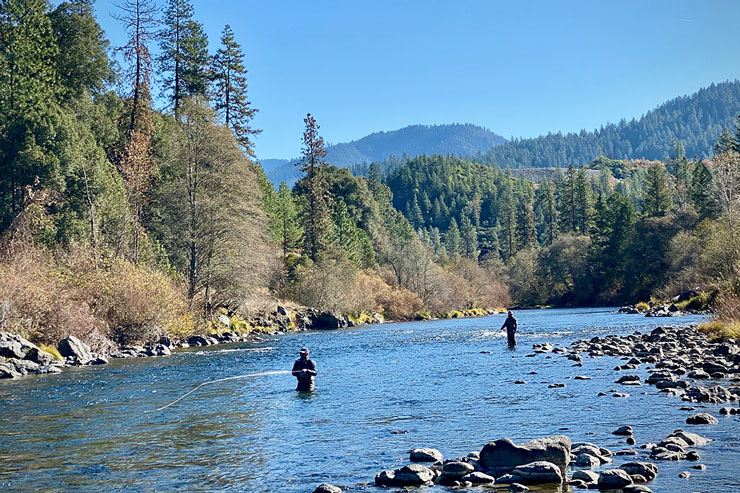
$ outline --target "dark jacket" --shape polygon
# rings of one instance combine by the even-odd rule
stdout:
[[[516,332],[517,328],[517,320],[513,316],[509,316],[505,321],[502,327],[502,329],[507,329],[507,333],[509,331]]]
[[[314,361],[307,358],[305,359],[298,359],[293,366],[292,373],[298,380],[296,391],[312,391],[314,388],[314,377],[317,373],[316,369],[316,365]]]

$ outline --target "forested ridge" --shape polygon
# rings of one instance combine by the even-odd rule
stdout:
[[[343,313],[362,323],[377,313],[395,319],[461,316],[510,305],[581,305],[637,301],[699,287],[706,292],[738,292],[737,212],[740,177],[738,129],[727,125],[707,159],[695,159],[689,150],[705,137],[664,135],[671,157],[665,160],[622,160],[602,156],[560,169],[536,183],[491,166],[446,154],[399,157],[369,165],[359,177],[334,164],[315,117],[306,114],[301,158],[294,165],[302,177],[292,188],[283,182],[276,190],[254,158],[257,110],[248,99],[248,59],[230,26],[224,26],[218,43],[210,43],[189,0],[125,0],[114,14],[129,35],[125,46],[111,48],[95,18],[90,0],[67,1],[55,6],[44,0],[3,0],[0,9],[0,329],[19,333],[37,342],[51,344],[72,333],[97,349],[227,329],[250,331],[278,312],[277,304]],[[708,88],[706,95],[718,94],[715,115],[734,109],[725,97],[732,83]],[[111,60],[112,50],[120,56],[120,71]],[[156,43],[160,56],[149,56]]]
[[[687,96],[677,97],[649,111],[641,117],[607,124],[593,131],[582,130],[577,133],[554,133],[534,138],[512,139],[503,145],[494,147],[476,158],[479,162],[504,168],[565,167],[569,164],[582,165],[601,155],[614,159],[637,159],[664,160],[671,155],[673,141],[681,141],[689,157],[709,158],[713,153],[713,146],[725,128],[731,128],[735,118],[740,111],[740,81],[734,80],[711,85]]]
[[[449,154],[463,156],[472,156],[487,151],[493,147],[504,143],[507,140],[484,128],[470,124],[451,124],[449,125],[411,125],[398,130],[374,133],[352,142],[327,145],[327,159],[333,166],[352,168],[357,166],[365,167],[372,162],[398,159],[425,154]],[[301,177],[300,172],[294,165],[295,161],[268,159],[263,161],[266,174],[276,186],[283,181],[291,185]]]

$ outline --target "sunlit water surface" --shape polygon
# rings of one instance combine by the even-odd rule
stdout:
[[[599,392],[617,388],[616,358],[585,358],[583,369],[561,356],[526,357],[533,343],[567,344],[579,338],[646,331],[657,325],[696,323],[701,317],[658,319],[618,314],[609,309],[519,310],[519,347],[508,351],[501,328],[505,316],[413,323],[401,323],[334,331],[307,332],[271,337],[265,342],[186,350],[168,357],[112,361],[108,366],[71,369],[61,374],[0,382],[0,489],[27,491],[97,491],[212,490],[309,492],[321,482],[374,491],[373,478],[380,469],[402,466],[411,447],[433,446],[449,457],[464,455],[501,436],[518,441],[559,433],[617,450],[627,446],[610,432],[623,423],[634,426],[638,444],[659,440],[678,427],[688,428],[715,440],[699,451],[707,471],[693,471],[689,481],[677,478],[689,462],[661,463],[658,479],[650,485],[657,492],[719,492],[740,490],[740,418],[722,416],[718,425],[690,427],[683,422],[689,412],[678,410],[683,403],[648,386],[619,388],[630,398],[596,397]],[[248,373],[290,369],[300,347],[308,346],[318,366],[317,390],[312,396],[297,395],[291,375],[276,375],[229,381],[205,387],[165,411],[151,413],[204,381]],[[553,382],[565,382],[566,388],[548,389]],[[576,375],[590,375],[593,380],[571,380]],[[527,385],[514,385],[514,380],[527,380]],[[617,457],[616,464],[634,459]],[[707,407],[716,415],[718,406]]]

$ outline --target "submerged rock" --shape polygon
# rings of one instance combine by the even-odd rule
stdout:
[[[694,415],[687,418],[686,421],[687,424],[695,424],[693,425],[702,424],[718,424],[719,420],[715,417],[707,413],[699,413]]]
[[[341,488],[332,485],[330,484],[324,483],[320,485],[312,492],[315,493],[342,493],[342,492]]]

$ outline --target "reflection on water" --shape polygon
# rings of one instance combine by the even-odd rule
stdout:
[[[658,440],[682,425],[687,412],[679,411],[680,402],[646,386],[631,390],[629,400],[595,396],[614,387],[616,358],[585,359],[582,369],[560,356],[527,357],[533,343],[566,344],[577,338],[645,330],[659,324],[695,321],[699,318],[656,320],[599,309],[519,311],[516,315],[520,323],[517,349],[509,351],[502,331],[503,315],[475,319],[396,324],[339,331],[303,333],[271,338],[261,343],[181,351],[168,358],[118,360],[105,367],[72,369],[56,375],[0,382],[0,487],[21,491],[86,490],[212,490],[306,492],[323,482],[352,486],[372,480],[380,469],[403,465],[409,448],[432,445],[448,456],[462,456],[501,436],[522,440],[564,431],[573,439],[618,449],[625,445],[609,432],[626,422],[636,428],[638,444]],[[676,477],[686,464],[663,463],[654,491],[728,491],[740,486],[732,467],[740,458],[738,417],[723,417],[717,426],[692,429],[718,440],[700,452],[709,469],[693,472],[689,483]],[[174,400],[203,381],[256,372],[290,369],[300,347],[309,346],[318,368],[315,393],[295,393],[295,379],[289,375],[272,375],[206,386],[161,413],[151,411]],[[547,384],[565,382],[565,388],[549,389]],[[572,380],[575,375],[589,375],[593,380]]]

